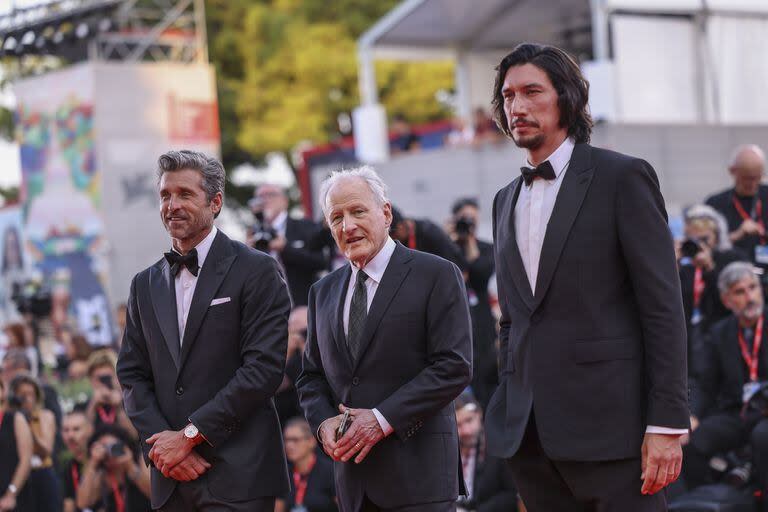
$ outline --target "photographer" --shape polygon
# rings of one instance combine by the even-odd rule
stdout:
[[[676,247],[680,280],[688,337],[689,372],[694,372],[697,365],[692,360],[700,351],[701,338],[711,325],[731,314],[721,301],[717,285],[718,276],[725,266],[734,261],[747,261],[747,257],[738,250],[732,248],[728,234],[725,219],[711,207],[703,205],[697,205],[689,208],[684,214],[685,228],[685,239],[677,242]]]
[[[126,431],[117,426],[103,426],[89,439],[89,455],[76,496],[77,507],[81,509],[91,509],[95,512],[144,512],[150,510],[150,476],[148,467],[139,461],[139,456],[133,441]]]
[[[700,378],[701,393],[692,401],[691,436],[684,448],[683,476],[687,485],[692,488],[709,482],[709,459],[715,455],[738,449],[749,442],[752,449],[754,470],[761,489],[765,491],[768,487],[768,422],[763,411],[754,411],[746,405],[759,383],[768,380],[768,350],[765,345],[768,336],[761,285],[751,263],[735,262],[725,267],[719,276],[718,285],[723,302],[733,314],[712,326],[704,344],[705,356]]]
[[[65,444],[72,457],[60,471],[60,479],[63,484],[63,494],[64,500],[63,504],[64,512],[74,512],[78,510],[76,506],[76,495],[80,484],[88,454],[88,442],[93,433],[93,429],[84,411],[79,409],[75,409],[64,416],[62,424],[62,437]]]
[[[293,306],[306,305],[310,286],[318,279],[318,272],[328,269],[328,258],[318,243],[320,227],[309,219],[295,219],[288,216],[289,199],[286,193],[280,186],[269,184],[262,184],[254,191],[254,198],[248,203],[257,221],[248,234],[248,244],[260,251],[269,253],[281,263],[284,270]]]
[[[473,393],[485,408],[497,383],[497,371],[495,341],[496,337],[495,320],[492,314],[488,291],[489,281],[495,271],[493,244],[476,239],[476,228],[479,221],[479,207],[475,198],[463,198],[455,202],[452,208],[452,219],[448,226],[449,235],[460,249],[467,263],[466,274],[466,287],[473,331],[474,368],[472,385]]]
[[[103,349],[92,353],[88,360],[88,375],[93,390],[93,394],[87,408],[87,416],[96,430],[105,425],[117,425],[126,431],[134,440],[138,439],[138,435],[123,407],[122,396],[115,371],[116,356],[111,349]]]
[[[10,401],[24,415],[28,422],[32,434],[33,448],[31,463],[32,468],[27,485],[29,486],[29,505],[24,509],[30,512],[53,512],[61,510],[61,497],[58,479],[53,464],[53,452],[57,429],[55,416],[51,411],[43,408],[43,392],[37,380],[29,374],[20,374],[12,379],[9,389]]]
[[[436,255],[455,263],[464,273],[467,269],[467,263],[460,249],[440,226],[427,219],[414,219],[406,217],[396,208],[392,205],[392,221],[390,227],[390,235],[394,240],[398,241],[408,248]]]

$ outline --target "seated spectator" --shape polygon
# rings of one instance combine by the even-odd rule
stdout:
[[[725,219],[710,206],[698,205],[690,208],[684,213],[685,227],[685,239],[676,244],[682,295],[688,333],[689,372],[694,372],[694,365],[691,360],[700,349],[701,337],[713,323],[731,314],[722,303],[717,285],[717,278],[724,267],[734,261],[747,261],[746,255],[737,250],[733,249],[729,239]]]
[[[286,425],[289,420],[296,417],[304,417],[300,406],[295,384],[302,369],[302,359],[307,333],[307,306],[300,306],[292,309],[288,323],[288,344],[286,364],[283,380],[275,395],[275,405],[282,425]]]
[[[761,148],[755,145],[744,145],[737,148],[731,160],[729,171],[733,180],[733,187],[707,198],[706,203],[722,214],[727,220],[731,240],[735,247],[743,251],[750,260],[763,268],[768,268],[768,249],[766,249],[766,224],[768,220],[768,186],[761,183],[765,170],[765,156]]]
[[[29,501],[29,488],[26,484],[30,474],[33,449],[32,433],[27,422],[22,413],[8,407],[6,397],[6,386],[0,379],[0,512],[17,510],[22,511],[28,510],[31,505]]]
[[[733,314],[712,326],[704,345],[705,358],[700,373],[700,392],[692,403],[691,435],[684,447],[683,468],[684,479],[689,489],[710,482],[709,461],[712,456],[741,448],[746,442],[752,445],[754,471],[761,489],[768,490],[768,420],[760,414],[749,411],[743,415],[745,401],[755,383],[768,380],[768,354],[766,346],[766,334],[764,302],[760,283],[751,263],[735,262],[725,267],[719,277],[718,284],[723,302]]]
[[[72,456],[68,463],[61,468],[60,477],[63,484],[63,512],[77,512],[76,497],[88,455],[88,441],[94,432],[84,410],[76,409],[65,415],[62,422],[62,436],[64,444]]]
[[[144,512],[150,510],[150,475],[148,467],[140,460],[138,449],[128,432],[116,425],[102,425],[91,437],[88,443],[89,458],[85,465],[76,495],[76,505],[81,509],[90,509],[101,512]]]
[[[87,408],[87,416],[96,430],[105,425],[118,425],[123,429],[134,439],[138,439],[138,434],[126,413],[123,406],[121,389],[118,383],[116,372],[116,365],[117,357],[111,349],[103,349],[94,352],[88,359],[88,376],[93,390],[93,394]]]
[[[29,374],[19,374],[11,380],[10,393],[20,410],[28,420],[32,435],[33,447],[33,454],[31,460],[32,469],[29,478],[28,483],[30,490],[28,512],[52,512],[61,510],[61,497],[58,479],[53,464],[53,455],[57,429],[54,413],[43,407],[43,392],[37,380]]]
[[[419,150],[421,146],[420,138],[412,129],[410,125],[402,114],[398,114],[393,117],[391,128],[392,137],[391,138],[390,147],[393,154],[410,152]]]
[[[390,228],[390,234],[393,239],[400,242],[406,247],[433,254],[453,262],[463,271],[467,269],[467,263],[459,248],[442,228],[428,219],[413,219],[405,217],[398,209],[392,206],[392,222]]]
[[[295,418],[287,423],[284,430],[284,439],[286,454],[293,483],[290,494],[283,499],[278,500],[275,509],[278,512],[304,511],[309,512],[334,512],[338,511],[332,462],[325,456],[317,453],[317,442],[307,422],[301,418]]]
[[[467,264],[466,288],[473,330],[473,353],[474,361],[472,385],[472,392],[482,407],[486,406],[498,382],[497,353],[495,346],[496,337],[496,321],[492,314],[488,290],[491,277],[495,272],[493,244],[478,239],[476,233],[479,220],[479,208],[477,200],[473,198],[462,198],[455,202],[452,208],[452,217],[447,229],[451,238],[460,249]]]
[[[507,512],[516,510],[517,492],[513,484],[507,462],[503,459],[488,455],[485,450],[485,438],[483,430],[482,409],[472,397],[466,393],[461,395],[454,401],[457,423],[464,479],[467,489],[467,496],[458,498],[458,512]]]

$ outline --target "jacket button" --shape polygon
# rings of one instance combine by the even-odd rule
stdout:
[[[181,386],[179,386],[175,391],[178,396],[179,396],[183,395],[184,391],[183,387]]]
[[[359,385],[359,379],[358,377],[354,377],[352,380],[352,384],[355,386]]]

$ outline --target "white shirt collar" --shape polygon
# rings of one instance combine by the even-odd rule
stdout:
[[[396,247],[396,243],[388,236],[384,245],[380,251],[367,263],[363,269],[370,279],[371,279],[380,285],[381,280]],[[354,282],[357,276],[358,268],[350,262],[350,265],[352,269],[352,277],[351,281]]]
[[[278,231],[284,231],[288,216],[287,212],[284,211],[277,215],[271,224],[272,228]]]
[[[199,269],[203,267],[204,262],[211,247],[214,239],[217,233],[217,229],[215,225],[214,225],[208,235],[200,242],[194,247],[197,251],[198,259],[198,263]],[[175,248],[172,250],[178,253]]]
[[[571,137],[567,137],[556,150],[543,161],[549,161],[556,175],[556,179],[559,178],[562,173],[566,168],[571,158],[575,145],[574,141]],[[535,167],[531,163],[526,160],[526,164],[531,167]]]

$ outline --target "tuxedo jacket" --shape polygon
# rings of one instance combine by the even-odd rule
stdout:
[[[308,331],[303,370],[297,384],[302,407],[314,432],[324,420],[339,414],[339,403],[354,408],[378,409],[395,431],[376,445],[362,463],[335,463],[334,471],[340,509],[344,512],[358,511],[365,495],[380,507],[391,508],[422,503],[455,500],[460,490],[459,448],[453,400],[468,384],[471,378],[471,330],[466,294],[461,273],[454,264],[436,256],[408,249],[398,243],[377,289],[368,313],[357,360],[353,360],[347,348],[342,316],[344,300],[352,271],[347,264],[317,282],[310,290]]]
[[[274,259],[229,238],[219,230],[198,276],[181,347],[179,341],[174,280],[165,258],[136,275],[131,283],[126,327],[117,366],[126,411],[143,440],[163,430],[180,430],[191,421],[208,440],[195,448],[212,466],[204,476],[211,494],[225,501],[239,501],[287,494],[289,484],[280,426],[272,398],[282,379],[287,349],[287,322],[290,306],[287,290]],[[152,467],[151,476],[153,509],[162,506],[178,484]],[[150,445],[141,442],[147,463]]]
[[[741,352],[738,339],[739,329],[737,317],[732,315],[714,324],[705,338],[702,354],[699,384],[700,390],[692,404],[693,413],[700,419],[713,414],[739,414],[742,407],[743,385],[749,381],[749,372]],[[762,335],[762,340],[758,354],[758,381],[768,381],[768,330],[764,327]],[[747,342],[750,354],[752,353],[752,342]],[[764,325],[767,319],[763,313]]]
[[[501,313],[500,330],[500,384],[489,402],[486,418],[487,449],[496,456],[511,457],[517,452],[532,413],[544,451],[553,460],[599,461],[639,457],[646,425],[683,429],[688,427],[686,348],[685,324],[673,245],[657,177],[651,166],[642,160],[583,144],[576,144],[544,236],[536,287],[532,291],[518,248],[515,232],[514,209],[523,182],[520,176],[496,194],[493,211],[497,279]]]

